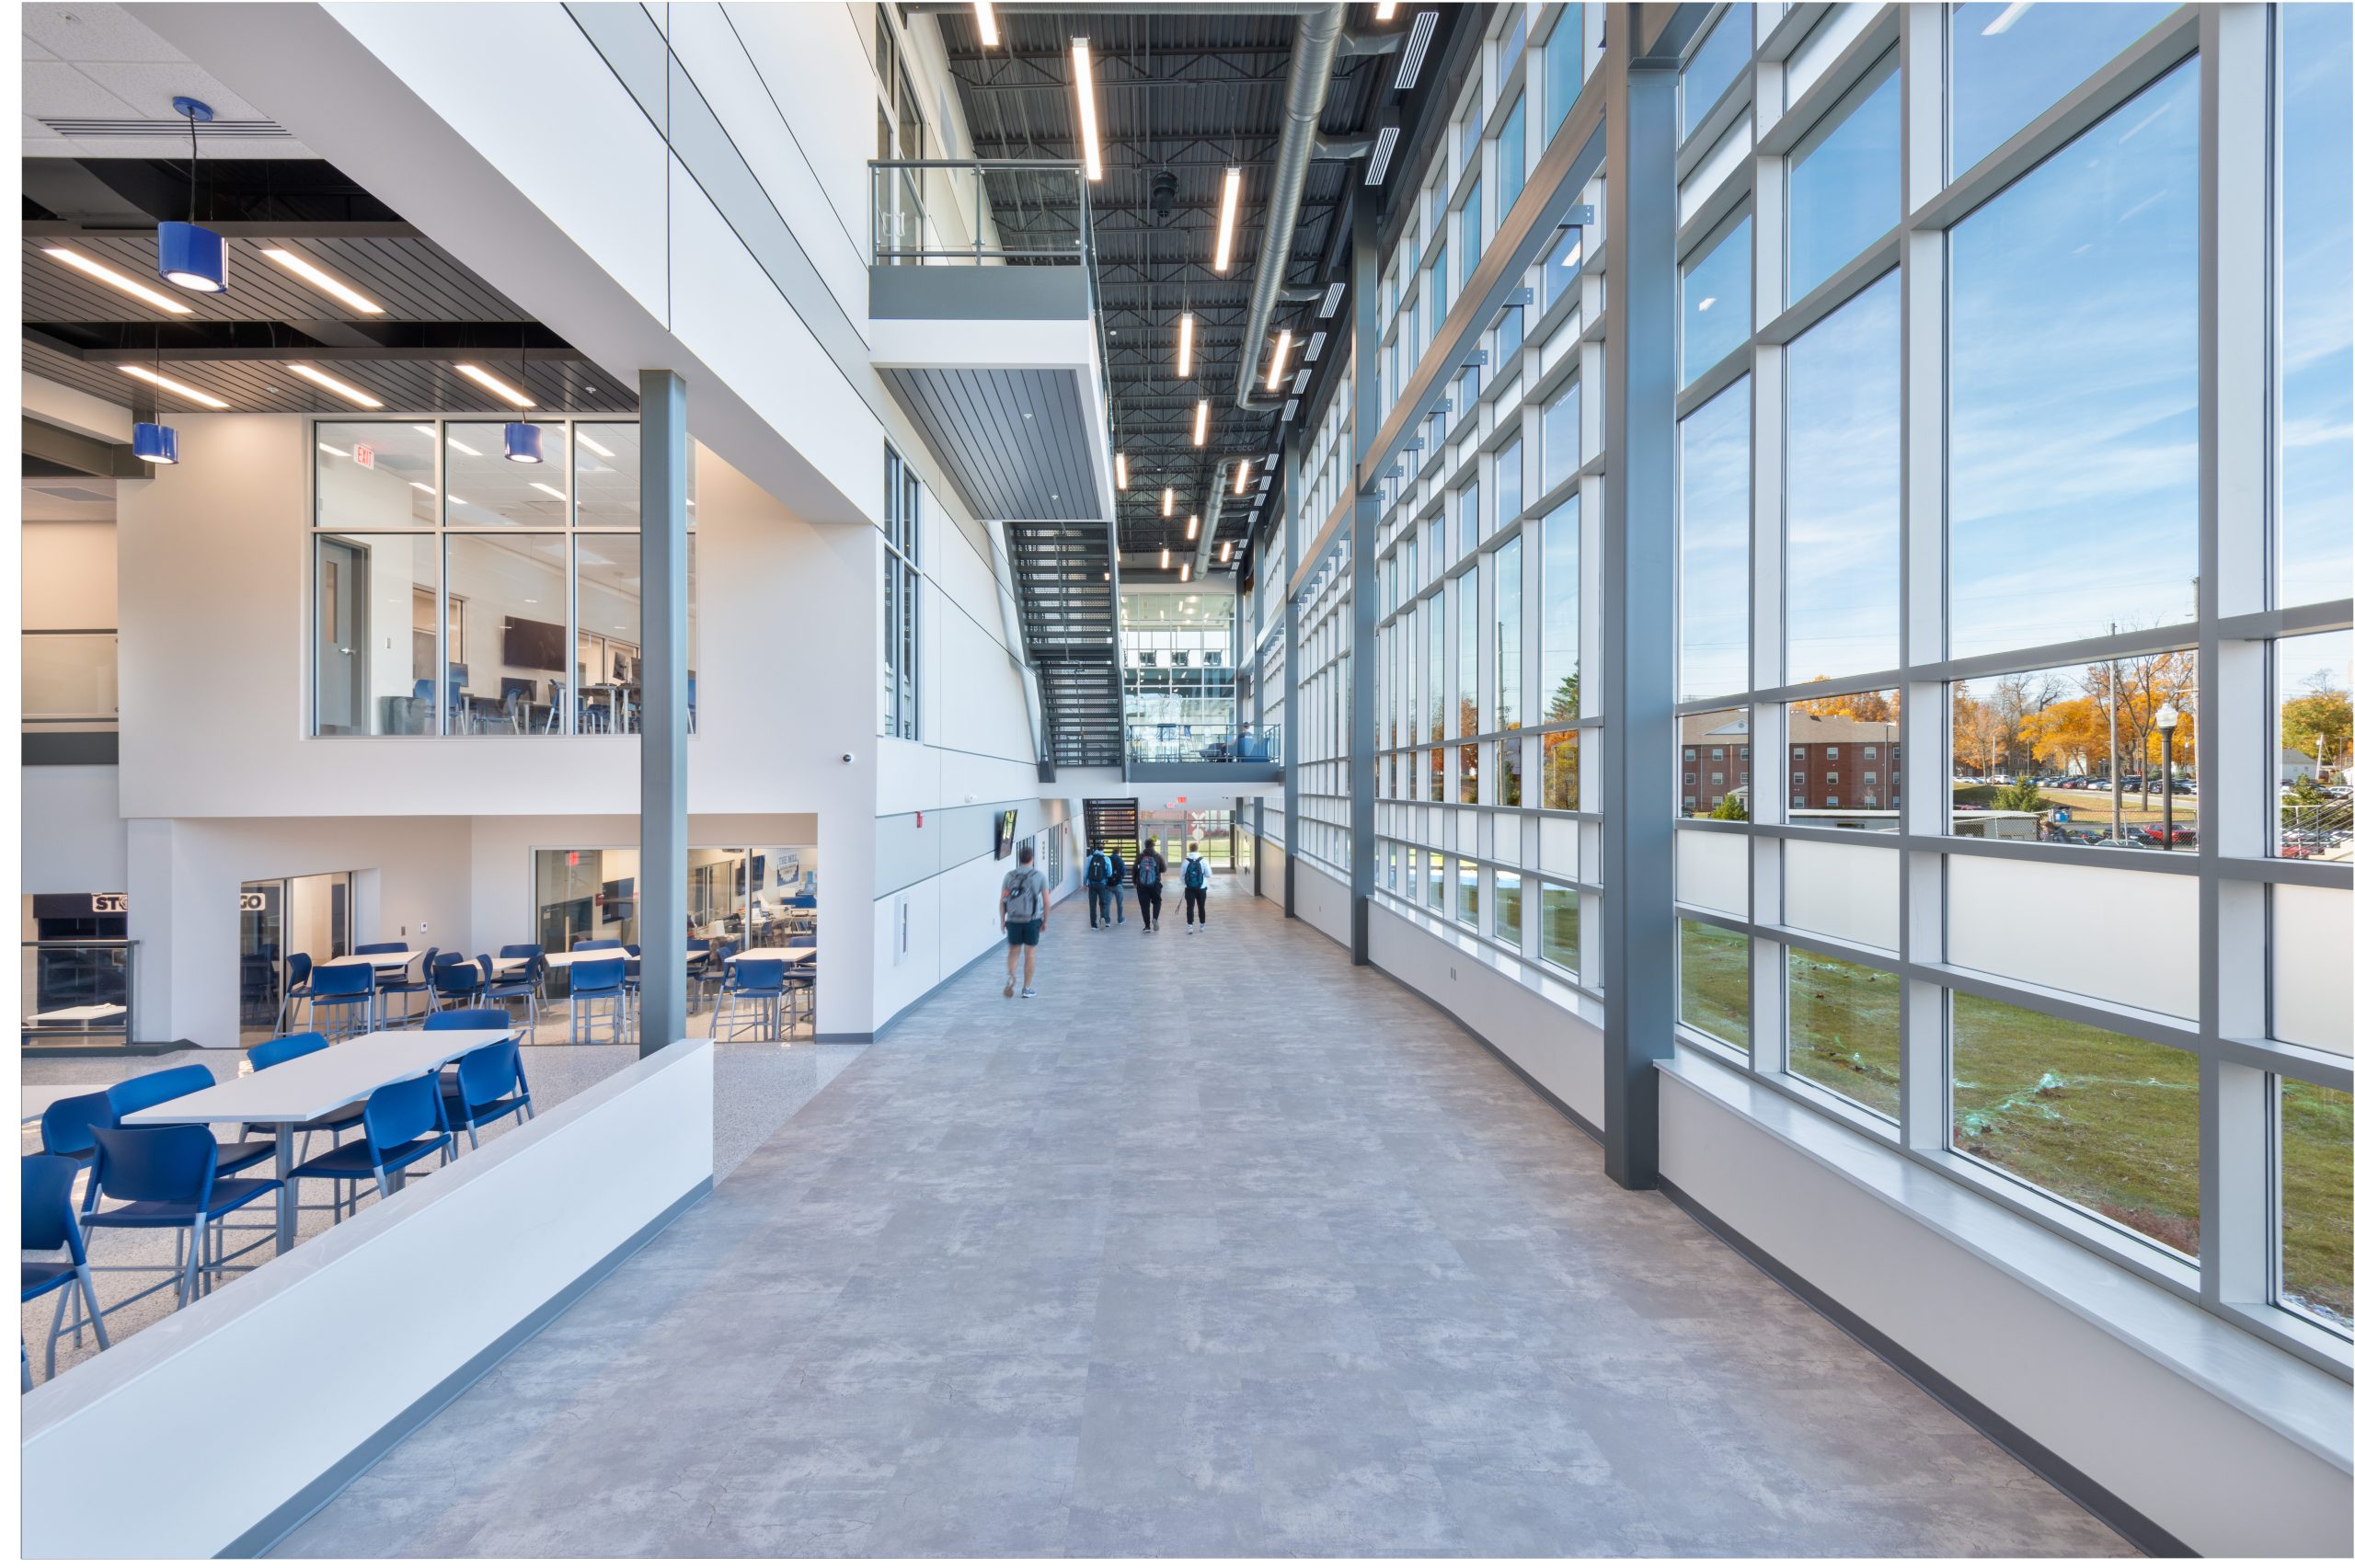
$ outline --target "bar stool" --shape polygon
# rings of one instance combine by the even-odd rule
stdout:
[[[574,1043],[595,1043],[597,1008],[610,1008],[613,1029],[612,1043],[620,1044],[626,1039],[628,1023],[628,1000],[626,985],[626,957],[619,956],[576,962],[570,967],[571,999],[569,1003],[570,1038]]]

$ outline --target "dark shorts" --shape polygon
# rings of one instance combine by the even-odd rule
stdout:
[[[1039,943],[1044,921],[1009,921],[1005,926],[1007,940],[1010,946],[1036,946]]]

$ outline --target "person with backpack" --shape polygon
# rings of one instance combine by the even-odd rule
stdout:
[[[1162,901],[1162,882],[1166,872],[1166,862],[1157,850],[1157,839],[1147,838],[1134,866],[1134,879],[1144,932],[1150,933],[1158,929]]]
[[[1100,841],[1094,843],[1085,868],[1084,880],[1087,894],[1091,930],[1109,922],[1110,905],[1109,884],[1111,879],[1110,860]]]
[[[1017,867],[1005,875],[1001,889],[1001,923],[1007,938],[1006,972],[1004,997],[1015,996],[1017,956],[1021,956],[1021,995],[1025,999],[1034,998],[1037,949],[1048,920],[1048,890],[1045,876],[1034,864],[1035,852],[1028,842],[1017,851]]]
[[[1180,869],[1185,915],[1189,934],[1207,928],[1206,893],[1209,881],[1209,870],[1198,842],[1190,842]]]
[[[1115,847],[1108,846],[1109,871],[1108,888],[1111,907],[1115,913],[1115,923],[1125,923],[1125,897],[1124,888],[1128,876],[1129,867]]]

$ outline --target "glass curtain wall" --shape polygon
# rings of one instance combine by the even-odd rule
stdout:
[[[1673,385],[1675,620],[1656,634],[1675,666],[1676,795],[1635,804],[1599,797],[1598,674],[1606,285],[1583,269],[1600,229],[1563,229],[1480,337],[1486,364],[1446,366],[1447,398],[1365,482],[1375,495],[1375,898],[1387,909],[1594,1012],[1604,814],[1657,809],[1674,818],[1673,922],[1630,936],[1674,957],[1681,1043],[2309,1360],[2346,1366],[2349,1330],[2351,1024],[2344,957],[2355,936],[2355,826],[2349,814],[2351,579],[2349,20],[2346,6],[1947,6],[1719,8],[1703,23],[1680,86],[1674,363],[1644,368]],[[1394,176],[1410,210],[1386,242],[1373,312],[1377,423],[1420,374],[1467,275],[1444,258],[1491,250],[1511,210],[1497,159],[1517,139],[1528,185],[1597,55],[1593,10],[1504,6],[1449,113],[1442,166]],[[1266,645],[1257,667],[1271,705],[1348,654],[1338,579],[1304,601],[1298,646]],[[1304,803],[1341,796],[1347,767],[1301,773]],[[1497,198],[1466,240],[1473,180]],[[2201,294],[2202,273],[2246,284]],[[1606,212],[1599,180],[1574,198]]]
[[[1459,939],[1494,963],[1557,982],[1561,999],[1591,1009],[1601,976],[1580,933],[1598,929],[1601,888],[1599,749],[1580,740],[1603,721],[1580,695],[1597,661],[1601,618],[1588,593],[1584,564],[1599,560],[1603,462],[1599,400],[1581,394],[1602,377],[1603,280],[1584,277],[1583,258],[1603,241],[1599,225],[1564,229],[1523,279],[1524,289],[1480,329],[1486,364],[1468,371],[1379,491],[1374,760],[1375,897],[1393,910]],[[1489,131],[1464,165],[1517,200],[1543,199],[1527,187],[1592,67],[1582,7],[1501,8],[1458,118]],[[1392,249],[1378,305],[1383,413],[1392,406],[1447,311],[1428,294],[1433,279],[1414,258],[1442,245],[1452,215],[1462,251],[1477,195],[1467,187],[1455,200],[1427,192]],[[1483,242],[1513,214],[1502,202],[1487,215]],[[1600,214],[1604,195],[1599,178],[1578,195]]]
[[[1237,715],[1235,656],[1235,595],[1223,589],[1191,585],[1173,590],[1125,590],[1121,595],[1124,704],[1131,758],[1137,761],[1188,761],[1236,751],[1248,715]]]
[[[1976,4],[1830,11],[1787,59],[1743,61],[1774,17],[1728,6],[1688,66],[1686,102],[1751,99],[1747,156],[1691,159],[1678,211],[1712,215],[1683,239],[1678,459],[1680,777],[1676,859],[1678,1013],[1684,1039],[2188,1297],[2317,1359],[2344,1361],[2349,1322],[2349,841],[2344,822],[2349,631],[2349,14],[2346,8]],[[2201,309],[2202,262],[2275,285]],[[2223,221],[2202,215],[2202,149],[2222,161]],[[2266,385],[2273,412],[2218,404],[2218,385]],[[2273,104],[2274,125],[2219,125],[2220,105]],[[1943,910],[1936,942],[1900,928],[1904,908]],[[2269,478],[2241,495],[2202,482],[2222,469]],[[2063,100],[2100,75],[2104,108],[2071,114]],[[1735,792],[1735,736],[1761,761]]]

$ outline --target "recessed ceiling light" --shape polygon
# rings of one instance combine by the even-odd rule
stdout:
[[[126,364],[118,367],[125,373],[180,396],[185,397],[215,410],[224,410],[229,406],[226,402],[178,381],[164,376],[143,366]]]
[[[291,363],[286,367],[290,372],[300,376],[361,406],[373,409],[385,406],[382,400],[350,384],[306,364]]]
[[[579,444],[601,458],[613,459],[614,452],[587,433],[583,428],[575,427],[575,438]]]
[[[535,406],[534,401],[524,393],[475,363],[460,363],[454,366],[456,371],[516,406],[526,408]]]
[[[361,314],[384,314],[382,306],[295,253],[280,248],[265,247],[260,251],[263,256]]]
[[[322,441],[317,443],[317,450],[338,457],[347,457],[350,455],[349,452],[326,442]]]
[[[182,302],[151,289],[124,274],[80,253],[61,247],[47,247],[44,254],[159,309],[173,315],[190,314],[191,307]]]
[[[564,492],[543,482],[532,481],[529,486],[560,501],[565,500]]]

